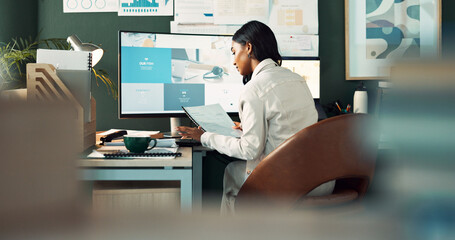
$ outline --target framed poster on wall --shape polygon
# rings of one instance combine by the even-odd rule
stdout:
[[[439,56],[440,51],[441,27],[441,0],[345,0],[346,79],[351,80],[378,80],[387,78],[390,73],[390,65],[395,61],[401,59],[432,58]]]

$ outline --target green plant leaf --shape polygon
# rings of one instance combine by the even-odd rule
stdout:
[[[95,81],[97,85],[98,86],[99,86],[98,81],[99,79],[108,89],[108,93],[110,96],[111,94],[115,101],[116,100],[118,99],[118,93],[116,85],[110,79],[108,74],[105,70],[101,69],[98,70],[98,71],[93,68],[92,67],[92,71],[95,77]]]

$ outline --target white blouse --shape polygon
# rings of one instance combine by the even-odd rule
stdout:
[[[280,67],[271,59],[265,59],[255,68],[250,81],[244,87],[240,96],[239,105],[239,114],[243,130],[243,134],[241,138],[225,136],[209,132],[205,132],[201,137],[201,142],[203,146],[214,149],[223,154],[241,159],[247,160],[245,172],[248,176],[261,160],[287,139],[304,128],[317,122],[318,117],[313,98],[307,85],[305,80],[300,76],[285,68]]]

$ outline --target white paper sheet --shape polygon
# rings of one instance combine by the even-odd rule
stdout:
[[[174,16],[174,0],[120,0],[118,12],[118,16]]]
[[[257,20],[265,23],[268,21],[270,1],[268,0],[214,0],[214,24],[243,24],[249,21],[253,20]]]
[[[161,131],[149,131],[131,130],[126,130],[128,135],[148,135],[148,136],[157,134]],[[110,129],[110,130],[97,134],[98,135],[102,136],[106,136],[115,132],[124,130],[126,129]]]
[[[118,11],[119,1],[117,0],[63,0],[63,7],[64,13],[90,12],[116,12]]]
[[[193,3],[191,0],[176,0],[176,11],[175,22],[171,22],[171,33],[178,33],[201,34],[224,34],[233,35],[242,25],[251,20],[257,20],[265,23],[272,28],[275,34],[314,35],[318,35],[318,0],[217,0],[197,0]],[[213,5],[213,21],[208,21],[204,23],[214,23],[211,25],[192,24],[202,21],[200,17],[206,12],[211,1]],[[180,17],[178,12],[182,12],[182,17]]]
[[[55,65],[56,69],[65,70],[90,70],[90,52],[82,51],[63,50],[47,49],[37,49],[37,63],[45,63]]]
[[[241,130],[231,128],[235,125],[231,119],[222,107],[218,104],[214,104],[210,105],[201,106],[193,107],[185,107],[186,112],[195,123],[202,127],[205,131],[210,132],[216,133],[222,135],[235,137],[239,137],[243,134]]]
[[[99,152],[95,150],[93,150],[92,153],[91,153],[86,157],[89,158],[104,158],[104,154]]]
[[[268,22],[275,34],[318,34],[318,0],[274,0],[271,9],[270,17]]]
[[[242,26],[240,25],[227,25],[205,24],[179,24],[175,21],[171,21],[170,25],[171,27],[171,33],[176,33],[195,34],[199,34],[220,35],[232,35]]]
[[[188,24],[199,23],[213,23],[213,6],[214,0],[175,0],[175,14],[174,18],[175,22]]]
[[[295,56],[306,57],[318,57],[319,53],[319,35],[275,35],[278,43],[280,54],[283,56],[291,57]]]
[[[173,148],[178,147],[178,144],[177,146],[175,138],[172,138],[168,139],[157,139],[157,143],[156,147]]]

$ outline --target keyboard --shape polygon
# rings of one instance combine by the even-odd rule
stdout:
[[[200,142],[193,139],[182,139],[178,138],[180,139],[176,139],[176,144],[180,146],[181,147],[186,147],[201,146],[201,143]]]

